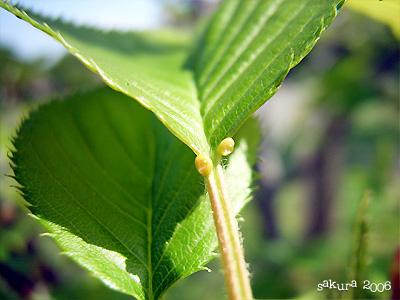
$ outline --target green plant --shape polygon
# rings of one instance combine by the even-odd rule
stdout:
[[[188,35],[177,32],[145,33],[104,33],[92,29],[80,28],[23,11],[7,2],[0,2],[1,6],[55,38],[90,69],[100,74],[104,81],[117,92],[106,88],[72,97],[62,102],[54,102],[43,106],[24,121],[14,142],[15,148],[12,159],[15,177],[32,213],[69,256],[92,272],[110,287],[142,299],[159,299],[174,282],[199,270],[215,256],[214,250],[219,242],[230,299],[252,299],[250,285],[239,237],[235,216],[251,196],[252,166],[255,161],[258,130],[250,115],[275,93],[289,70],[300,62],[341,9],[345,0],[307,1],[225,1],[220,6],[203,35],[191,51]],[[232,151],[232,136],[236,142],[236,149],[226,162],[220,157]],[[129,98],[133,98],[156,115],[141,107]],[[202,174],[205,178],[207,193],[204,188]]]

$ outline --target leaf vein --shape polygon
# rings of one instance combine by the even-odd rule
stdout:
[[[207,101],[207,109],[205,112],[205,116],[211,113],[212,115],[215,105],[219,105],[219,101],[226,91],[236,82],[242,77],[244,73],[248,68],[252,66],[253,62],[266,50],[269,45],[273,43],[288,26],[295,20],[296,16],[300,14],[306,7],[307,2],[304,2],[301,8],[294,13],[289,20],[286,21],[285,26],[282,26],[279,31],[276,32],[271,38],[269,42],[264,44],[258,49],[255,51],[256,55],[252,56],[249,61],[246,61],[243,68],[240,73],[234,73],[229,81],[225,85],[220,88],[215,96]],[[279,55],[275,55],[275,57],[265,66],[265,70],[271,63]],[[259,74],[253,82],[260,78]],[[282,54],[281,50],[278,54]],[[288,48],[284,47],[283,50]],[[312,20],[310,19],[308,22]]]
[[[70,195],[71,199],[72,199],[89,215],[102,227],[107,231],[122,245],[135,257],[140,261],[141,261],[144,266],[147,267],[139,256],[136,255],[130,248],[126,246],[124,242],[116,235],[104,224],[93,214],[83,205],[81,203],[62,183],[62,182],[53,175],[48,167],[40,157],[32,142],[30,140],[29,142],[30,144],[32,149],[36,156],[48,173],[55,181],[66,193]],[[79,174],[79,172],[77,171],[75,166],[66,155],[62,149],[62,148],[59,143],[56,136],[52,130],[51,131],[51,132],[61,150],[61,152],[66,159],[71,162],[71,164],[74,168],[76,173]],[[81,176],[83,180],[85,179]]]

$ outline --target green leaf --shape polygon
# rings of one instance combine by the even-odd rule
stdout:
[[[167,31],[155,33],[133,33],[103,32],[90,28],[78,28],[70,24],[66,24],[60,21],[47,19],[33,13],[27,13],[8,3],[0,2],[0,5],[22,19],[48,34],[60,42],[75,56],[91,70],[97,72],[110,87],[134,98],[141,104],[154,112],[157,116],[175,135],[189,146],[196,153],[210,153],[204,133],[199,109],[200,105],[197,99],[197,94],[190,70],[183,67],[188,53],[188,40],[187,35],[177,32]]]
[[[223,137],[232,136],[244,121],[278,90],[284,78],[290,69],[299,63],[302,58],[310,51],[322,33],[337,15],[345,0],[304,0],[300,1],[286,0],[260,0],[258,1],[225,1],[211,23],[203,38],[193,58],[196,83],[202,104],[201,108],[206,136],[211,147],[215,148]]]
[[[234,1],[228,0],[222,3],[194,52],[188,61],[188,42],[186,38],[170,32],[161,34],[105,33],[91,29],[77,28],[71,25],[41,17],[32,13],[28,14],[2,0],[0,5],[58,40],[87,66],[101,75],[109,86],[134,98],[144,106],[153,111],[156,115],[171,131],[197,154],[204,153],[212,156],[221,140],[234,134],[247,118],[276,92],[287,73],[294,66],[311,50],[321,33],[333,20],[343,5],[344,0],[274,0]]]
[[[210,205],[206,195],[202,177],[198,173],[194,165],[195,154],[169,132],[152,113],[127,97],[108,88],[42,106],[22,124],[14,144],[16,150],[12,158],[15,177],[34,217],[47,229],[66,254],[88,269],[110,287],[142,299],[159,299],[174,282],[199,270],[214,257],[217,240]],[[236,214],[249,199],[252,174],[250,165],[255,162],[255,144],[259,137],[253,122],[243,128],[237,138],[238,146],[231,156],[232,162],[226,171],[228,178],[232,178],[230,192],[233,198],[234,209]]]

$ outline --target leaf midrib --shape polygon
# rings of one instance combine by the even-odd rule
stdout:
[[[168,271],[168,272],[164,278],[160,283],[157,288],[156,287],[155,294],[162,286],[162,285],[167,278],[167,277],[175,268],[175,266]],[[209,234],[209,232],[205,230],[199,236],[199,237],[195,247],[193,247],[193,250],[195,250],[198,246],[203,237],[207,234]],[[196,209],[196,205],[194,205],[190,210],[188,214],[189,215]],[[174,235],[170,238],[172,239],[178,232],[182,227],[178,228],[174,233]],[[202,198],[199,198],[197,205],[198,205]],[[193,268],[193,265],[189,267],[191,268],[186,268],[188,269]],[[166,249],[168,248],[171,243],[169,243]],[[212,228],[214,229],[213,225],[212,223]]]
[[[154,291],[153,286],[153,277],[161,263],[177,231],[170,237],[166,246],[157,262],[157,264],[153,269],[153,258],[152,253],[154,253],[153,248],[159,245],[153,245],[153,241],[159,230],[162,226],[162,222],[167,214],[169,209],[178,197],[177,197],[183,189],[185,183],[193,173],[192,171],[188,170],[184,178],[180,183],[179,187],[171,198],[161,217],[158,220],[158,224],[153,231],[153,219],[154,215],[153,203],[159,202],[159,197],[162,197],[161,192],[162,191],[167,178],[167,176],[162,176],[161,182],[157,182],[154,179],[156,173],[160,172],[159,166],[156,163],[157,151],[164,151],[156,146],[156,150],[152,160],[153,164],[153,177],[150,197],[149,198],[149,209],[147,217],[148,247],[147,251],[148,253],[149,275],[149,299],[153,300],[163,282],[170,272],[165,276],[163,280]],[[167,174],[173,163],[173,156],[179,149],[175,143],[168,151],[168,156],[164,160],[162,166],[163,171]],[[150,131],[153,133],[153,138],[156,139],[155,133],[158,129],[153,121],[152,124],[154,129]],[[195,209],[196,205],[194,205],[191,210],[192,211]],[[161,191],[158,193],[154,193],[154,191]],[[158,188],[154,188],[156,184]]]
[[[134,160],[131,153],[130,153],[126,147],[126,146],[122,141],[119,132],[114,126],[111,118],[104,106],[98,106],[102,108],[102,114],[106,120],[107,124],[107,125],[112,131],[122,150],[124,151],[135,170],[139,172],[143,178],[146,178],[150,184],[151,177],[150,177],[146,174],[144,172],[137,164]],[[143,208],[144,209],[149,209],[141,203],[137,201],[135,201],[135,202],[140,204]],[[132,198],[133,196],[129,194]]]
[[[189,176],[193,174],[192,171],[188,170],[184,178],[180,183],[180,188],[174,192],[173,199],[169,199],[169,203],[165,209],[161,217],[158,221],[158,225],[155,227],[154,231],[152,230],[153,224],[153,211],[151,211],[151,216],[148,220],[149,224],[149,236],[151,236],[151,242],[156,235],[158,231],[162,226],[162,222],[167,214],[169,209],[175,201],[182,190],[184,186],[184,183],[191,177]],[[151,286],[152,288],[153,281],[153,277],[161,263],[171,243],[174,239],[174,237],[179,229],[178,228],[169,239],[167,245],[158,260],[157,265],[153,268],[151,259],[149,259],[151,276],[150,275]],[[170,167],[173,162],[173,154],[180,149],[176,146],[171,148],[168,153],[168,158],[164,160],[163,165],[164,172],[167,173]],[[167,176],[163,176],[161,183],[153,180],[153,184],[152,191],[162,191],[165,181],[166,183]],[[164,281],[175,267],[175,265],[164,277],[163,281],[159,284],[155,290],[152,289],[152,300]],[[158,193],[152,193],[151,197],[152,201],[158,199],[163,196]],[[151,255],[154,245],[151,243],[149,243],[149,255]],[[154,163],[154,171],[155,173],[158,166]],[[194,205],[191,210],[192,211],[197,207]],[[153,187],[157,183],[157,188]],[[159,147],[156,148],[159,150]]]

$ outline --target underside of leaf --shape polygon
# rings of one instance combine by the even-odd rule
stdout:
[[[201,269],[213,257],[217,242],[210,206],[204,190],[203,180],[194,167],[194,154],[162,125],[153,114],[125,96],[108,88],[104,88],[97,91],[74,97],[62,102],[53,102],[40,108],[24,121],[14,142],[16,150],[12,158],[15,177],[32,213],[48,231],[66,253],[93,273],[110,287],[142,299],[159,299],[175,281]],[[235,181],[231,188],[236,214],[249,199],[252,174],[249,162],[255,162],[255,150],[247,151],[259,139],[252,125],[251,132],[238,137],[239,146],[231,159],[235,167],[226,171]]]
[[[278,90],[283,80],[291,68],[298,64],[301,60],[313,47],[323,31],[328,27],[343,6],[344,0],[260,0],[256,1],[224,1],[205,33],[193,58],[196,83],[198,91],[205,133],[211,148],[215,149],[224,137],[233,135],[243,122]]]
[[[286,75],[312,48],[322,33],[338,14],[345,0],[278,0],[224,1],[220,6],[194,52],[189,56],[189,40],[186,35],[169,32],[159,34],[107,33],[85,28],[80,28],[31,13],[27,13],[1,0],[1,6],[55,38],[88,67],[101,75],[105,82],[113,88],[135,99],[144,106],[154,112],[167,128],[197,154],[206,154],[212,157],[220,142],[227,137],[232,137],[249,116],[271,97],[277,91]]]
[[[24,11],[0,0],[0,6],[55,38],[90,69],[98,73],[111,88],[121,93],[106,89],[43,106],[22,124],[15,146],[17,150],[12,158],[15,176],[34,216],[45,226],[65,252],[92,272],[110,287],[144,300],[159,299],[175,281],[201,269],[213,256],[217,243],[213,221],[202,178],[194,167],[195,154],[205,154],[214,159],[219,143],[227,137],[232,137],[250,116],[277,91],[286,75],[312,48],[322,33],[337,15],[346,0],[283,0],[223,1],[192,53],[188,35],[170,31],[158,33],[132,33],[102,32],[95,29],[81,28]],[[249,198],[255,147],[258,132],[250,121],[236,136],[236,149],[229,159],[226,175],[235,215]]]

